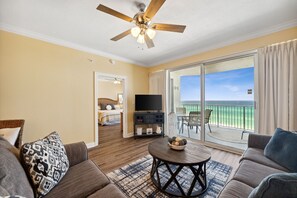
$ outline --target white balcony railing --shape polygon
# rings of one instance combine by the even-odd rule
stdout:
[[[205,109],[209,109],[213,110],[210,117],[210,124],[215,125],[218,127],[223,127],[234,128],[251,131],[254,131],[254,106],[250,105],[207,105],[206,104]],[[182,104],[182,106],[186,108],[187,112],[194,111],[200,111],[200,104]]]

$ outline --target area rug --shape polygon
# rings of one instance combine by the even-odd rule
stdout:
[[[161,192],[155,187],[150,178],[150,172],[152,164],[152,157],[148,155],[144,157],[121,168],[107,174],[107,175],[128,197],[135,198],[144,198],[148,197],[153,198],[165,198],[170,197]],[[209,187],[205,193],[199,196],[205,198],[212,198],[217,197],[218,193],[221,191],[227,180],[232,170],[232,167],[221,163],[216,161],[210,160],[206,166],[207,175],[207,179],[209,183]],[[183,188],[186,188],[190,185],[193,178],[188,170],[184,168],[179,174],[178,178]],[[160,171],[162,177],[169,177],[168,171]]]

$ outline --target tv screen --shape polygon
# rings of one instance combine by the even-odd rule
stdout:
[[[162,95],[135,95],[135,110],[138,111],[150,111],[162,110]]]

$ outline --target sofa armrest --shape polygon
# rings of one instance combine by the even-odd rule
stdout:
[[[66,150],[67,155],[69,162],[70,167],[82,162],[88,159],[88,151],[85,143],[83,142],[79,142],[75,143],[69,144],[64,145]]]
[[[249,134],[248,141],[248,147],[251,148],[256,148],[264,150],[269,141],[271,137],[271,136],[262,135],[256,134]]]

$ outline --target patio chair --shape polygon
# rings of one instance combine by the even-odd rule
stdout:
[[[212,111],[214,111],[210,109],[206,109],[204,113],[204,115],[205,119],[204,124],[207,124],[209,128],[210,134],[212,132],[210,127],[209,122],[211,114]]]
[[[185,115],[186,113],[186,108],[184,107],[176,107],[177,122],[179,131],[180,131],[182,123],[182,117],[178,115]]]
[[[0,129],[5,128],[15,128],[20,127],[20,130],[16,141],[14,147],[15,145],[15,147],[20,149],[21,145],[22,145],[22,141],[23,129],[25,120],[21,120],[22,119],[18,120],[0,120]]]
[[[189,116],[188,120],[183,122],[183,125],[186,125],[188,129],[188,135],[190,138],[189,129],[195,127],[196,127],[196,133],[198,133],[199,128],[200,124],[200,120],[199,122],[200,116],[200,112],[198,111],[191,111],[190,113],[189,111]]]
[[[198,111],[191,111],[189,114],[189,118],[188,122],[184,122],[185,126],[186,124],[188,128],[188,134],[189,132],[189,128],[193,128],[195,125],[196,129],[196,133],[198,133],[199,127],[201,126],[200,117],[200,112]],[[204,118],[205,116],[204,124],[207,124],[209,128],[210,133],[212,132],[210,127],[209,122],[211,114],[212,111],[214,111],[210,109],[206,109],[204,112]]]

